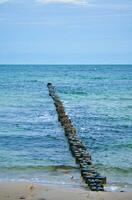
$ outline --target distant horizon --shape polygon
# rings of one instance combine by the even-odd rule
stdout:
[[[85,64],[82,63],[78,64],[80,63],[75,64],[77,63],[62,64],[64,63],[60,64],[54,64],[46,63],[48,64],[44,63],[39,63],[41,64],[37,63],[39,64],[35,63],[34,64],[32,63],[28,64],[30,63],[13,63],[15,64],[11,63],[2,63],[4,64],[0,64],[0,66],[5,65],[35,65],[33,66],[38,65],[54,65],[54,66],[58,65],[56,66],[61,65],[59,66],[66,65],[64,66],[68,65],[66,66],[72,65],[76,65],[74,66],[81,65],[95,65],[93,66],[97,65],[98,66],[99,65],[108,66],[106,65],[110,66],[115,65],[113,66],[120,65],[130,65],[131,67],[132,64],[127,63],[129,64],[125,63],[121,64],[120,63],[116,64],[118,63],[113,64],[115,63],[109,64],[102,64],[104,63],[100,64],[102,63],[97,64],[96,62],[96,64],[90,63],[87,64],[83,63]]]

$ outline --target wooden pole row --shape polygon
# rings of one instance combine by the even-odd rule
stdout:
[[[71,120],[66,113],[65,110],[64,106],[58,95],[56,94],[55,87],[50,83],[47,84],[47,85],[49,92],[49,96],[51,96],[54,102],[58,116],[58,120],[61,124],[62,128],[63,127],[65,135],[67,138],[69,144],[69,148],[72,154],[80,168],[81,175],[84,181],[92,191],[104,191],[104,184],[106,184],[106,177],[101,176],[95,169],[92,163],[91,156],[88,152],[85,146],[82,142],[77,135],[76,130],[73,126]]]

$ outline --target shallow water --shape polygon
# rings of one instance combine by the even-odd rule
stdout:
[[[62,184],[75,187],[84,186],[80,178],[78,167],[75,163],[73,158],[70,153],[68,147],[63,131],[57,120],[57,115],[52,100],[48,95],[48,91],[46,86],[48,82],[52,82],[56,87],[59,95],[64,103],[67,113],[71,118],[74,125],[77,129],[78,134],[86,145],[90,152],[94,163],[98,171],[107,176],[108,182],[106,189],[114,191],[121,190],[132,190],[132,66],[128,65],[105,66],[91,65],[86,66],[81,65],[75,66],[32,66],[28,65],[14,66],[1,66],[0,67],[0,157],[0,179],[21,180],[30,180],[36,182],[51,184]]]

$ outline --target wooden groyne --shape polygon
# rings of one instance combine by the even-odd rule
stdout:
[[[61,124],[64,130],[65,135],[69,144],[69,148],[72,154],[80,168],[81,175],[84,181],[92,191],[104,191],[104,184],[106,184],[106,177],[101,176],[95,169],[92,163],[91,156],[86,149],[85,145],[82,142],[77,135],[76,130],[73,126],[71,120],[66,113],[65,110],[64,106],[58,95],[56,94],[55,87],[50,83],[47,84],[47,85],[49,92],[49,96],[51,96],[54,102],[58,116],[58,120]]]

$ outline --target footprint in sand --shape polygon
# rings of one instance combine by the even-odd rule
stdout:
[[[24,196],[22,196],[18,199],[26,199],[26,197]]]
[[[40,198],[37,200],[47,200],[44,198]]]

